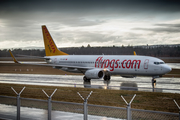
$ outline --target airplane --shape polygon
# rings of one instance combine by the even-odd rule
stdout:
[[[147,56],[143,56],[137,55],[134,51],[134,55],[70,55],[64,52],[60,51],[57,47],[46,26],[42,24],[42,30],[44,42],[46,56],[42,58],[46,61],[47,64],[29,63],[25,63],[17,61],[10,50],[9,51],[15,63],[24,64],[39,65],[46,66],[50,66],[54,68],[59,69],[70,72],[81,73],[85,74],[84,75],[83,80],[86,82],[90,82],[91,79],[99,79],[103,78],[105,82],[106,81],[110,81],[111,77],[111,75],[119,75],[123,77],[147,76],[152,76],[152,83],[156,82],[155,78],[161,77],[163,75],[171,71],[172,70],[165,62],[160,59],[153,57]]]

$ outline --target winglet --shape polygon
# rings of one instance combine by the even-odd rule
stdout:
[[[135,51],[134,50],[134,55],[137,55]]]
[[[10,49],[9,52],[15,63],[19,63],[15,58]]]

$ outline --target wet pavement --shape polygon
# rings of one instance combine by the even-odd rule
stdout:
[[[47,120],[48,118],[47,110],[32,108],[25,107],[21,107],[21,118],[19,119],[24,120]],[[72,113],[68,112],[58,111],[52,111],[52,115],[51,113],[52,118],[50,119],[55,120],[83,120],[83,114]],[[8,105],[0,104],[0,120],[2,119],[7,120],[16,120],[16,106],[12,106]],[[88,119],[91,120],[120,120],[122,119],[113,118],[102,116],[100,116],[88,115]]]
[[[113,89],[120,90],[125,88],[123,88],[124,86],[129,87],[135,87],[130,89],[130,90],[147,91],[152,91],[152,84],[151,82],[152,78],[150,77],[143,77],[129,78],[125,78],[118,76],[113,76],[112,75],[110,84],[107,86],[108,85],[104,83],[103,79],[92,79],[90,83],[86,83],[84,84],[82,75],[56,75],[28,74],[6,74],[0,73],[0,83],[11,83],[18,84],[37,85],[56,86],[76,87],[98,88],[101,89]],[[176,93],[180,93],[180,78],[169,78],[164,77],[160,78],[157,78],[156,81],[156,88],[157,88],[159,92]]]

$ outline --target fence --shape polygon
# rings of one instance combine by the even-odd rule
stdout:
[[[125,119],[132,120],[130,119],[137,120],[141,119],[152,120],[157,120],[161,119],[166,120],[180,120],[179,114],[177,113],[163,112],[147,110],[135,109],[130,108],[132,102],[135,97],[135,94],[129,104],[122,96],[121,96],[127,105],[127,108],[117,107],[98,105],[88,104],[88,99],[92,93],[91,91],[87,98],[83,98],[80,93],[78,93],[81,98],[83,103],[64,102],[58,101],[52,101],[52,97],[54,93],[55,93],[57,89],[55,89],[53,93],[49,96],[43,89],[43,91],[46,95],[48,98],[48,100],[33,99],[29,98],[24,98],[20,97],[21,94],[25,88],[25,87],[19,92],[21,93],[17,93],[12,87],[13,91],[17,94],[17,97],[4,96],[0,96],[0,103],[4,103],[1,101],[8,101],[8,100],[12,101],[11,105],[16,105],[17,107],[16,114],[16,119],[18,120],[22,119],[21,112],[21,106],[32,107],[47,109],[47,117],[44,117],[44,119],[52,120],[57,119],[55,116],[50,116],[52,115],[52,111],[56,110],[71,113],[80,114],[80,115],[79,119],[83,119],[86,120],[90,117],[97,117],[98,120],[98,116],[105,116],[110,118],[121,119]],[[175,102],[178,107],[179,107],[177,103]],[[35,119],[33,118],[27,118],[30,119]],[[14,119],[15,119],[15,118],[11,118]],[[72,118],[75,119],[77,118]]]

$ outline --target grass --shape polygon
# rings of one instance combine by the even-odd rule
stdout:
[[[16,95],[11,89],[12,86],[18,93],[25,85],[26,89],[22,92],[21,97],[28,98],[42,99],[46,100],[48,99],[46,95],[42,92],[42,88],[46,91],[48,95],[51,95],[53,91],[57,88],[58,89],[52,98],[52,100],[59,101],[74,102],[79,103],[83,103],[83,101],[76,92],[80,92],[85,99],[90,92],[90,91],[94,91],[88,100],[89,105],[90,104],[102,105],[111,106],[122,107],[126,107],[126,103],[122,100],[121,95],[125,98],[127,102],[131,102],[130,101],[134,94],[136,94],[136,96],[133,102],[132,103],[132,108],[149,110],[162,111],[170,112],[174,112],[178,113],[179,111],[173,100],[174,98],[179,104],[180,102],[180,94],[164,93],[143,92],[138,91],[134,91],[114,90],[94,89],[90,88],[83,88],[63,87],[49,86],[29,85],[8,84],[5,84],[1,83],[0,86],[0,95],[11,96],[16,96]],[[8,104],[8,100],[0,100],[0,103],[3,103]],[[40,107],[40,104],[35,105],[39,105]],[[10,100],[9,103],[11,102]]]

